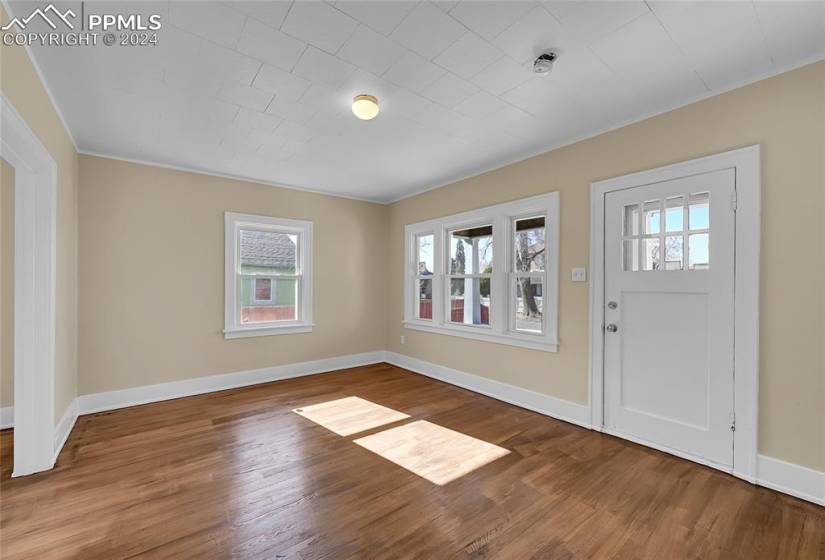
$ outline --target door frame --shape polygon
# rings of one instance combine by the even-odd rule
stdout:
[[[735,420],[733,464],[730,469],[723,469],[740,478],[755,483],[757,470],[759,330],[759,293],[761,202],[760,145],[754,145],[713,155],[591,183],[591,222],[590,258],[591,278],[589,298],[589,385],[591,424],[594,430],[607,431],[604,426],[604,291],[605,284],[604,247],[604,221],[605,197],[607,193],[720,170],[734,168],[736,197],[731,203],[735,204],[734,357],[734,416]],[[716,464],[709,464],[696,457],[638,440],[623,434],[613,434],[717,468]]]
[[[0,156],[15,170],[14,313],[14,463],[12,476],[21,476],[52,469],[55,459],[55,410],[56,256],[56,216],[57,178],[55,161],[5,95],[0,92]]]

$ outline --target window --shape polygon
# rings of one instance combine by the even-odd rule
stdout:
[[[493,249],[492,225],[482,225],[449,232],[450,245],[449,304],[450,313],[449,322],[473,325],[490,325],[490,303]]]
[[[551,351],[557,349],[558,213],[558,193],[544,195],[406,226],[405,323],[407,328]]]
[[[225,279],[225,338],[232,338],[301,332],[312,331],[312,311],[311,256],[312,226],[310,222],[231,213],[225,213],[226,270]]]
[[[433,233],[416,234],[415,243],[417,270],[415,277],[417,299],[415,307],[417,318],[423,320],[432,320],[432,306],[434,258],[433,248],[434,238]]]
[[[709,249],[709,192],[669,197],[663,200],[655,200],[624,206],[623,267],[625,271],[660,271],[707,270],[710,264]]]

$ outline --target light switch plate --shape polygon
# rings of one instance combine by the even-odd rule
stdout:
[[[586,282],[586,268],[573,268],[571,271],[571,280],[574,282]]]

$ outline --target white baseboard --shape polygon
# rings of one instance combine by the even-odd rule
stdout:
[[[54,452],[52,464],[55,463],[78,418],[78,404],[79,398],[74,398],[67,408],[58,424],[55,428],[54,443]]]
[[[393,352],[387,351],[385,360],[392,364],[450,384],[454,385],[561,420],[587,428],[591,427],[589,406],[561,399],[519,387],[461,371]]]
[[[757,464],[757,484],[784,493],[821,505],[825,507],[825,472],[819,471],[759,454]]]
[[[0,429],[13,428],[14,424],[14,407],[12,406],[0,408]]]
[[[276,381],[376,363],[384,361],[384,351],[379,351],[256,369],[189,379],[172,382],[79,396],[79,414],[87,414],[218,391]]]

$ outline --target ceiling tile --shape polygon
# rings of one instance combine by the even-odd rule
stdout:
[[[264,111],[272,99],[274,94],[251,87],[239,84],[229,83],[223,83],[215,94],[218,99],[243,107],[257,111]]]
[[[341,85],[348,75],[354,71],[354,67],[347,63],[314,47],[310,46],[306,50],[294,68],[293,73],[298,76],[304,78],[313,82],[335,88]]]
[[[463,1],[450,10],[450,15],[478,34],[488,39],[494,38],[530,10],[536,6],[535,2],[515,0],[503,1],[489,1]]]
[[[237,48],[239,52],[286,70],[292,70],[305,48],[306,44],[275,29],[252,19],[247,20]]]
[[[558,21],[541,7],[536,7],[523,16],[494,40],[494,44],[500,48],[518,63],[525,63],[533,60],[539,55],[550,50],[562,47],[564,32]]]
[[[470,117],[480,118],[505,109],[508,105],[503,101],[483,91],[478,92],[456,106],[455,110]]]
[[[292,2],[282,1],[271,2],[238,0],[224,3],[226,5],[245,14],[250,17],[254,18],[267,25],[276,29],[280,28]]]
[[[468,32],[435,58],[434,62],[452,72],[458,76],[466,79],[470,78],[494,62],[503,55],[498,49],[472,32]]]
[[[415,92],[419,92],[446,73],[445,70],[412,52],[408,52],[395,61],[388,71],[383,74],[383,78],[400,86],[405,87]]]
[[[773,61],[781,69],[787,68],[804,61],[812,61],[825,57],[825,2],[804,2],[789,1],[785,2],[754,2],[754,6],[766,38]]]
[[[462,36],[467,31],[464,27],[439,9],[426,1],[415,7],[411,12],[393,32],[390,37],[429,60],[434,58]]]
[[[530,67],[524,64],[518,64],[508,56],[504,56],[483,70],[472,78],[472,82],[491,94],[498,96],[510,90],[535,77],[535,75]]]
[[[146,57],[151,66],[164,68],[166,76],[186,69],[202,71],[224,81],[235,81],[242,84],[249,85],[261,66],[259,61],[186,32],[177,31],[164,34],[162,43],[158,45],[159,51],[134,49],[134,55]],[[116,53],[117,49],[107,49],[110,58],[103,65],[111,67],[123,66],[125,62],[124,57]],[[84,65],[89,64],[88,55],[83,60]]]
[[[206,2],[171,2],[170,7],[170,18],[173,25],[189,32],[225,46],[236,47],[246,19],[244,15],[222,4]]]
[[[335,3],[335,7],[384,35],[389,35],[415,6],[417,2],[407,1],[378,2],[374,0],[360,1],[340,0]]]
[[[446,107],[452,108],[476,93],[479,89],[472,84],[450,73],[447,73],[421,92],[423,96]]]
[[[388,69],[394,61],[404,55],[405,50],[394,42],[364,25],[360,25],[344,45],[338,54],[339,57],[356,65],[376,75],[381,75]]]
[[[458,0],[435,0],[430,3],[436,6],[440,9],[445,12],[449,12],[459,3]]]
[[[336,53],[357,27],[357,22],[348,16],[324,2],[304,2],[300,1],[293,3],[281,27],[282,31],[329,53]]]
[[[647,89],[652,84],[666,86],[666,80],[690,82],[695,81],[701,89],[706,89],[677,45],[670,37],[654,14],[650,13],[637,19],[605,38],[593,44],[591,48],[615,73],[640,81]]]
[[[283,119],[301,123],[305,123],[316,114],[315,110],[297,101],[284,99],[276,95],[266,110],[266,113],[280,117]]]
[[[274,131],[282,121],[280,117],[251,110],[242,107],[237,114],[234,123],[239,129],[249,132],[255,130]]]
[[[707,85],[713,90],[725,90],[732,84],[738,84],[771,71],[772,62],[753,5],[745,2],[724,2],[716,5],[705,2],[650,2],[651,8],[669,34],[689,59]],[[719,57],[718,52],[726,52],[726,57]]]
[[[550,12],[561,24],[565,32],[567,43],[572,46],[586,46],[618,29],[624,25],[649,12],[647,5],[643,0],[623,0],[621,1],[588,1],[584,2],[570,1],[551,1],[541,2],[542,6]]]
[[[275,67],[264,64],[261,68],[254,80],[252,85],[261,90],[274,93],[280,98],[292,101],[297,101],[307,90],[312,83],[291,73]]]

